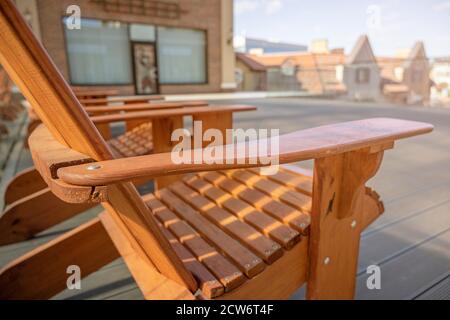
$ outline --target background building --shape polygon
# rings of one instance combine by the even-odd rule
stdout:
[[[118,89],[122,94],[132,94],[216,92],[235,89],[234,70],[235,60],[233,46],[233,2],[228,0],[180,0],[176,1],[124,0],[110,1],[104,0],[16,0],[17,5],[36,33],[63,74],[73,87],[97,87]]]
[[[261,39],[249,38],[242,36],[235,36],[234,43],[235,48],[236,52],[245,53],[254,53],[265,54],[278,53],[295,52],[299,52],[306,51],[307,47],[303,45],[282,42],[263,40]]]
[[[450,57],[442,57],[440,58],[436,58],[433,62],[431,72],[432,87],[431,90],[431,99],[433,104],[443,104],[450,105]]]
[[[379,67],[367,36],[363,34],[358,40],[352,51],[346,60],[344,68],[343,81],[346,87],[348,98],[354,100],[362,100],[379,101],[381,98],[381,79]]]
[[[236,80],[238,87],[239,91],[267,91],[267,70],[265,65],[259,62],[254,59],[249,55],[242,53],[236,53]]]

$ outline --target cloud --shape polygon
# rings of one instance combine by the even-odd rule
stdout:
[[[443,11],[450,10],[450,1],[446,1],[433,5],[433,7],[432,7],[434,11]]]
[[[266,0],[265,3],[265,11],[267,15],[271,15],[276,13],[281,10],[282,6],[282,1],[280,0]]]
[[[236,14],[239,15],[249,12],[250,12],[258,8],[260,4],[259,1],[255,0],[236,0],[234,4],[234,9]]]
[[[257,9],[262,8],[266,15],[272,15],[278,12],[282,9],[283,5],[283,0],[235,0],[234,5],[235,14],[240,15],[257,10]]]

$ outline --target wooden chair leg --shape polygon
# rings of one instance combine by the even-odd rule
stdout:
[[[184,127],[183,118],[184,117],[178,116],[177,117],[163,118],[154,119],[152,122],[152,126],[153,146],[154,153],[159,153],[168,152],[172,151],[174,144],[171,140],[171,136],[174,130]],[[172,176],[168,176],[155,179],[155,189],[161,189],[167,186],[173,182],[180,179],[180,175],[174,175]]]
[[[64,202],[58,198],[51,192],[49,188],[45,188],[13,203],[6,207],[0,218],[0,245],[4,245],[22,241],[30,238],[39,233],[96,205],[94,204],[71,204]]]
[[[48,299],[65,289],[68,277],[67,270],[68,266],[75,265],[80,267],[82,277],[85,277],[119,257],[118,253],[100,220],[97,218],[37,248],[9,264],[0,271],[0,299]]]
[[[311,229],[310,234],[310,261],[307,299],[353,299],[355,292],[355,288],[360,235],[363,229],[378,216],[378,208],[372,196],[368,199],[367,190],[365,184],[377,171],[382,161],[383,151],[367,149],[319,159],[315,162]]]
[[[126,132],[128,132],[145,123],[147,123],[150,121],[146,120],[128,120],[130,121],[126,121],[125,126]],[[148,101],[144,99],[142,101],[138,100],[134,101],[125,101],[124,104],[126,105],[130,105],[144,103],[148,103]]]
[[[233,114],[230,112],[220,112],[212,114],[198,114],[193,117],[193,121],[201,121],[203,134],[209,129],[216,129],[221,131],[223,138],[226,139],[226,133],[227,129],[233,129]],[[203,147],[205,147],[211,144],[211,142],[204,142]],[[225,139],[223,142],[225,145],[226,143]]]
[[[38,171],[33,167],[20,171],[8,184],[6,188],[4,197],[5,207],[20,199],[30,195],[47,187],[47,185],[40,175]]]

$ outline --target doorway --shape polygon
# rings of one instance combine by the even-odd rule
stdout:
[[[158,76],[156,56],[156,47],[155,43],[145,42],[132,42],[133,59],[135,82],[135,88],[136,94],[141,95],[159,94]]]

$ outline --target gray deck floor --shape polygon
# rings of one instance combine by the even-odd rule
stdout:
[[[394,150],[387,152],[381,169],[376,177],[369,183],[382,195],[387,212],[371,226],[362,236],[359,264],[357,299],[448,299],[450,287],[450,109],[434,109],[415,107],[406,107],[321,100],[287,99],[228,101],[223,103],[239,103],[252,104],[259,107],[257,112],[237,115],[235,121],[236,127],[280,128],[282,133],[337,122],[372,117],[393,117],[430,122],[436,126],[435,132],[429,135],[399,142]],[[143,299],[124,264],[120,259],[82,280],[82,291],[65,291],[54,298],[58,299]],[[99,212],[100,208],[95,208],[45,232],[35,239],[18,244],[0,247],[0,267],[8,262],[40,244],[88,220]],[[381,268],[382,286],[381,290],[368,290],[366,284],[367,276],[366,267],[376,264]],[[17,171],[30,164],[31,160],[27,151],[21,149]],[[293,299],[302,299],[304,290],[299,290]],[[311,162],[301,164],[311,168]]]

